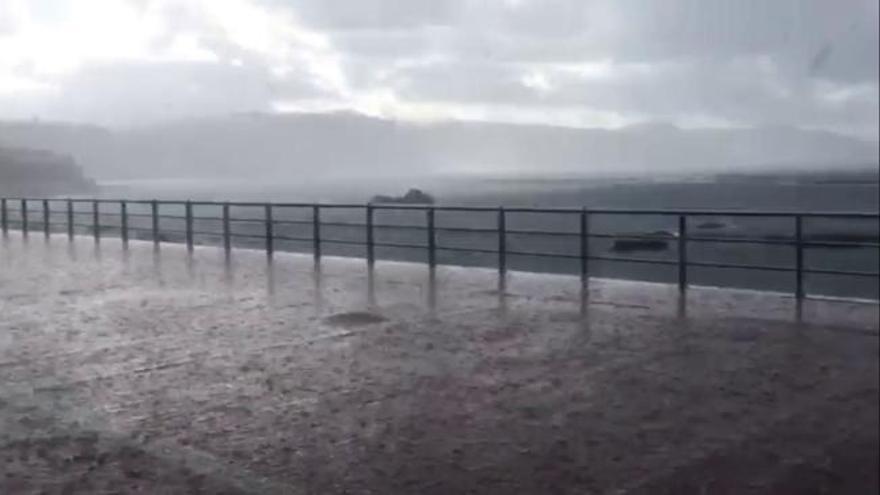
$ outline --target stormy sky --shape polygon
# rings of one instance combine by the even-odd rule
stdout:
[[[684,127],[738,127],[784,125],[829,130],[876,140],[878,129],[878,0],[177,0],[3,0],[0,4],[0,119],[63,120],[124,127],[167,120],[241,112],[315,112],[347,109],[373,116],[418,121],[454,119],[613,128],[641,122],[669,122]]]

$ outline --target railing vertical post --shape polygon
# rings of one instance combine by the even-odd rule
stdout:
[[[315,261],[319,261],[321,257],[321,229],[320,206],[316,204],[312,206],[313,234],[313,252]]]
[[[72,240],[74,236],[74,214],[73,201],[68,198],[66,202],[67,226],[67,232],[69,240]]]
[[[580,213],[580,247],[581,269],[581,277],[583,281],[587,281],[589,278],[589,215],[585,207]]]
[[[123,246],[127,246],[129,239],[128,218],[127,207],[127,203],[124,199],[120,202],[121,236]]]
[[[100,220],[99,203],[96,199],[92,200],[93,218],[93,222],[94,236],[95,242],[99,242],[100,238]]]
[[[21,222],[21,227],[23,235],[27,237],[28,229],[28,216],[27,203],[27,199],[21,199],[21,210],[20,214]]]
[[[506,272],[506,217],[504,207],[499,207],[497,219],[498,243],[498,271],[502,274]]]
[[[192,203],[188,199],[185,203],[185,234],[187,250],[191,252],[193,249],[194,242],[193,233],[193,216]]]
[[[222,220],[223,238],[224,248],[227,254],[231,251],[231,242],[230,219],[230,206],[228,202],[223,204],[222,209]]]
[[[265,211],[265,244],[266,252],[268,256],[272,256],[274,250],[273,239],[273,226],[272,203],[266,203],[264,207]]]
[[[436,265],[436,246],[435,223],[435,207],[429,207],[426,211],[427,219],[427,234],[428,260],[429,266],[432,270]]]
[[[687,255],[687,215],[678,215],[678,281],[679,291],[683,293],[686,291],[688,284],[688,277],[687,268],[688,264]]]
[[[7,200],[5,197],[0,200],[0,228],[2,228],[2,232],[4,235],[8,233]]]
[[[795,236],[796,258],[796,283],[795,292],[796,298],[801,299],[805,296],[804,282],[804,260],[803,227],[803,217],[800,215],[795,215]]]
[[[366,207],[366,226],[367,260],[369,265],[372,266],[375,260],[374,247],[374,231],[373,233],[374,207],[369,203]]]
[[[159,220],[159,203],[155,199],[151,201],[151,210],[152,230],[152,234],[154,246],[158,247],[160,243]]]
[[[43,199],[42,202],[43,224],[44,230],[44,234],[47,238],[50,236],[50,210],[49,203],[48,199]]]

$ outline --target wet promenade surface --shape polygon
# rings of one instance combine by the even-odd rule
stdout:
[[[221,249],[197,247],[191,256],[183,246],[133,242],[125,252],[117,239],[92,240],[12,234],[0,240],[0,493],[412,494],[769,493],[877,493],[878,444],[878,305],[871,303],[808,300],[799,308],[789,296],[716,289],[691,289],[683,301],[673,286],[593,279],[585,291],[577,278],[511,272],[502,282],[492,270],[441,267],[432,275],[425,265],[379,262],[371,272],[362,260],[325,258],[317,269],[311,257],[277,253],[270,265],[264,253],[237,249],[227,261]]]

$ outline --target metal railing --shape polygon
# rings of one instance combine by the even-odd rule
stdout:
[[[857,220],[879,220],[878,213],[854,212],[821,212],[555,208],[451,206],[392,204],[334,204],[97,199],[0,198],[0,226],[4,235],[15,225],[26,235],[38,229],[47,237],[54,232],[64,232],[72,239],[77,229],[89,230],[97,243],[106,231],[115,231],[126,246],[133,232],[147,233],[157,247],[163,242],[176,242],[165,236],[177,234],[191,251],[198,236],[214,236],[228,253],[232,248],[234,239],[240,238],[261,241],[268,256],[272,256],[277,241],[307,243],[316,260],[320,260],[324,245],[339,244],[364,247],[366,262],[371,265],[376,261],[376,247],[426,250],[428,264],[433,267],[438,264],[438,252],[463,252],[494,256],[498,271],[503,274],[508,268],[508,256],[515,255],[566,259],[578,263],[580,276],[586,281],[591,275],[590,262],[604,261],[663,265],[676,268],[678,288],[683,292],[689,286],[689,269],[693,267],[756,270],[794,274],[794,294],[799,298],[806,296],[804,276],[809,274],[880,278],[878,271],[822,269],[805,267],[805,249],[817,247],[880,248],[878,239],[846,241],[809,238],[805,234],[804,221],[808,219]],[[718,243],[785,246],[793,249],[794,266],[702,261],[689,259],[689,246],[694,243]],[[793,236],[733,236],[691,235],[688,221],[695,217],[738,217],[783,219],[792,223]],[[677,229],[662,235],[609,233],[591,230],[592,220],[596,215],[669,217]],[[592,254],[591,242],[597,239],[671,242],[676,247],[677,259],[661,259]],[[578,245],[577,252],[523,251],[508,247],[508,239],[511,235],[574,239]],[[518,214],[550,214],[576,219],[576,230],[521,229],[508,227],[509,218]],[[494,214],[494,227],[438,226],[437,214],[450,212]],[[438,243],[438,232],[495,236],[495,248],[451,246]],[[375,218],[378,211],[416,212],[424,215],[422,224],[376,224]],[[383,241],[376,238],[376,231],[389,228],[409,231],[423,238],[424,243]],[[364,229],[363,240],[331,238],[324,235],[324,230],[331,227]],[[351,216],[363,218],[357,222],[328,220],[321,215],[336,210],[348,210]],[[277,232],[278,226],[305,226],[311,233],[307,236],[292,236]],[[220,208],[217,216],[198,216],[193,213],[196,207]],[[219,230],[196,230],[195,221],[220,223]],[[277,216],[277,211],[306,211],[306,219]],[[232,217],[233,208],[262,212],[256,215]],[[161,220],[182,222],[183,229],[161,228]],[[245,223],[261,230],[237,231],[232,226]],[[182,215],[166,213],[169,206],[182,211]],[[61,221],[51,221],[56,215],[64,215]]]

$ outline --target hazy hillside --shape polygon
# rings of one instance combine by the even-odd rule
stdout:
[[[353,114],[338,114],[238,115],[222,118],[191,120],[123,130],[112,130],[91,126],[27,122],[0,123],[0,145],[41,148],[70,154],[92,175],[99,178],[219,177],[275,177],[293,180],[339,175],[364,176],[470,171],[475,172],[592,173],[710,172],[747,171],[773,166],[802,169],[862,166],[878,163],[878,144],[826,132],[781,128],[729,130],[714,129],[686,130],[667,125],[642,125],[616,130],[588,129],[479,123],[415,124],[376,119]]]
[[[84,176],[82,170],[70,156],[42,150],[19,148],[6,148],[0,147],[0,195],[9,196],[74,194],[93,191],[95,187],[94,182]]]

